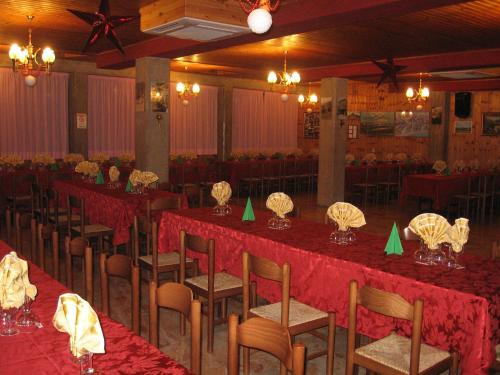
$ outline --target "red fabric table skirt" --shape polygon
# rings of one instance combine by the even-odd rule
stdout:
[[[29,274],[31,282],[38,287],[38,294],[32,306],[32,310],[43,324],[43,328],[39,329],[32,333],[24,333],[9,337],[0,336],[0,373],[12,375],[43,374],[79,374],[79,367],[71,361],[69,349],[69,335],[58,331],[53,327],[52,318],[56,310],[59,295],[68,292],[67,288],[42,271],[36,265],[29,263]],[[122,325],[99,313],[99,318],[105,340],[105,347],[106,353],[94,355],[94,367],[100,374],[169,374],[176,375],[189,374],[188,370],[162,353],[155,347]],[[5,242],[0,241],[0,258],[12,250]]]
[[[443,210],[447,208],[448,203],[452,196],[459,194],[466,194],[467,190],[467,180],[470,175],[466,174],[454,175],[446,176],[434,174],[419,174],[404,177],[402,191],[400,195],[401,203],[404,203],[409,196],[419,197],[433,199],[433,210]]]
[[[463,374],[484,374],[494,357],[494,346],[500,342],[499,320],[500,316],[500,262],[468,255],[463,256],[461,260],[465,265],[464,270],[452,270],[442,267],[432,267],[415,264],[413,256],[416,243],[404,242],[404,256],[386,256],[384,250],[387,239],[361,232],[357,233],[358,239],[354,245],[341,246],[329,243],[329,236],[333,228],[327,225],[292,218],[292,229],[284,231],[271,230],[267,228],[268,212],[256,211],[257,222],[247,223],[241,221],[243,208],[233,206],[233,215],[228,217],[218,217],[211,214],[211,209],[193,209],[174,212],[164,212],[160,226],[159,245],[161,253],[178,249],[179,230],[183,229],[191,233],[216,240],[216,271],[224,269],[236,276],[242,276],[242,251],[247,250],[253,254],[271,259],[279,264],[288,261],[291,266],[291,295],[303,302],[325,311],[337,312],[337,322],[342,326],[347,327],[348,301],[348,282],[355,278],[361,286],[365,284],[400,294],[412,303],[417,297],[424,298],[423,340],[427,343],[447,350],[451,348],[460,351]],[[378,338],[383,337],[393,330],[410,335],[409,324],[360,311],[358,326],[359,332]],[[272,302],[281,299],[280,290],[276,283],[262,280],[258,282],[258,293]],[[206,259],[200,257],[201,268],[206,270]]]
[[[122,184],[122,188],[118,190],[110,190],[104,185],[97,185],[89,183],[85,183],[81,181],[54,181],[54,187],[58,192],[63,205],[66,206],[66,197],[69,195],[85,199],[86,207],[86,214],[92,223],[97,223],[105,225],[114,230],[113,239],[113,244],[118,245],[123,244],[128,242],[130,237],[130,227],[133,223],[134,216],[142,214],[147,200],[153,200],[165,196],[181,196],[181,206],[183,209],[188,208],[187,196],[176,194],[166,191],[151,191],[142,195],[131,194],[124,192],[125,184]]]
[[[36,168],[34,169],[22,168],[11,171],[4,169],[0,170],[1,192],[5,195],[12,195],[13,184],[14,176],[29,175],[34,175],[39,185],[48,186],[62,174],[75,174],[71,169],[63,168],[55,171],[48,169],[40,169]],[[16,196],[29,195],[31,191],[31,187],[28,183],[21,186],[17,186]]]

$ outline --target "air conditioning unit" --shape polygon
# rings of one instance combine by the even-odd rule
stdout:
[[[225,38],[236,35],[250,32],[250,28],[246,27],[234,25],[188,17],[184,17],[173,21],[142,30],[145,33],[164,36],[169,36],[184,39],[189,39],[199,41],[210,41]]]

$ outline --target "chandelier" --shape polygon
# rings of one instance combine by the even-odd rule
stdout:
[[[417,109],[420,110],[423,108],[423,105],[429,97],[430,96],[430,92],[428,88],[422,86],[422,73],[420,73],[419,76],[419,86],[417,91],[416,91],[411,87],[409,87],[406,91],[406,97],[410,103],[412,102],[416,102],[417,104]]]
[[[178,82],[176,85],[176,90],[180,99],[182,100],[182,104],[186,106],[187,105],[189,104],[189,99],[191,96],[196,97],[200,93],[201,89],[199,84],[197,83],[192,84],[182,82]]]
[[[308,92],[307,96],[302,95],[301,93],[298,97],[298,103],[299,101],[301,107],[305,105],[305,106],[307,106],[306,112],[310,113],[315,109],[318,102],[318,98],[316,94],[315,93],[311,93],[311,91],[310,86]]]
[[[252,32],[258,34],[262,34],[268,31],[272,24],[272,17],[270,13],[276,11],[279,5],[280,0],[275,1],[274,5],[270,4],[272,0],[239,0],[239,3],[242,9],[248,14],[247,21],[248,25]]]
[[[271,89],[274,90],[276,84],[280,86],[283,92],[281,98],[284,102],[288,100],[288,91],[294,88],[299,83],[301,79],[300,74],[296,71],[294,71],[290,74],[287,70],[287,51],[285,51],[283,72],[277,73],[273,71],[268,72],[267,82],[271,85]]]
[[[36,78],[40,73],[44,71],[48,74],[50,74],[51,67],[55,60],[55,53],[51,48],[47,47],[43,49],[41,57],[42,62],[39,62],[37,58],[41,49],[35,49],[32,43],[32,31],[31,26],[29,28],[29,34],[28,45],[21,48],[18,44],[12,44],[9,51],[9,57],[12,62],[12,67],[14,72],[19,71],[25,78],[25,84],[31,87],[37,83]],[[35,16],[27,16],[30,25],[34,17]]]

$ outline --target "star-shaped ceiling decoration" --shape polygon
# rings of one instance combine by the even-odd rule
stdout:
[[[407,66],[395,65],[392,57],[386,58],[386,63],[380,62],[373,60],[371,61],[382,70],[382,74],[376,87],[378,87],[388,78],[390,78],[396,89],[399,90],[397,79],[397,75],[400,71],[404,70]]]
[[[111,16],[110,12],[109,1],[107,0],[101,0],[99,7],[99,10],[94,13],[90,13],[71,9],[66,9],[70,12],[92,26],[92,30],[86,42],[82,52],[86,52],[98,39],[105,35],[122,54],[125,54],[121,43],[114,30],[115,28],[127,23],[139,17],[137,16]]]

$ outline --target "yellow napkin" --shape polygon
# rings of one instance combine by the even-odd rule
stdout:
[[[51,156],[47,154],[36,154],[32,159],[32,163],[35,164],[39,164],[46,165],[53,164],[55,163],[55,159]]]
[[[28,266],[26,261],[18,258],[16,252],[12,252],[4,256],[4,257],[0,263],[0,306],[5,309],[21,307],[25,301],[25,295],[33,299],[34,299],[37,293],[37,288],[30,283],[28,273]]]
[[[145,171],[140,173],[140,181],[143,185],[147,187],[153,183],[159,180],[159,177],[154,173],[149,171]]]
[[[358,228],[366,224],[366,221],[363,213],[360,209],[353,205],[349,203],[343,202],[336,202],[328,208],[327,213],[328,217],[332,220],[336,222],[340,230],[345,231],[350,227],[354,228]]]
[[[387,153],[385,157],[385,161],[390,161],[394,160],[394,154],[392,153]]]
[[[294,205],[290,197],[284,193],[280,192],[277,192],[270,195],[269,196],[266,202],[266,207],[275,213],[279,218],[285,218],[285,215],[293,210]]]
[[[407,160],[408,157],[406,153],[404,153],[400,152],[402,153],[397,153],[395,156],[395,160],[400,161],[398,162],[403,162]]]
[[[120,172],[116,166],[111,166],[109,170],[109,175],[111,183],[112,182],[116,182],[119,180]]]
[[[222,206],[226,205],[226,204],[229,200],[231,198],[232,192],[230,185],[225,181],[220,181],[222,182],[215,183],[212,188],[211,193],[212,197],[214,197],[217,201],[218,205]]]
[[[95,353],[104,353],[104,339],[100,324],[97,315],[88,302],[83,299],[77,294],[67,293],[59,296],[58,306],[53,318],[53,325],[58,331],[68,333],[70,337],[70,349],[73,355],[78,358],[88,352]]]
[[[451,226],[445,218],[437,214],[431,213],[424,213],[417,216],[411,220],[408,227],[414,233],[420,237],[429,248],[433,250],[438,248],[439,244],[449,241],[448,232]]]
[[[90,160],[102,163],[109,160],[109,156],[105,153],[94,153],[90,158]]]
[[[469,166],[471,170],[479,170],[480,168],[480,161],[478,159],[474,159],[469,162]]]
[[[355,159],[355,156],[353,154],[349,153],[345,155],[345,163],[348,164],[352,163]]]
[[[140,179],[141,171],[136,169],[134,169],[129,176],[129,179],[132,184],[134,187],[138,185],[139,182],[140,184]]]
[[[433,165],[432,169],[439,173],[442,173],[447,167],[447,165],[445,161],[441,160],[436,160]]]
[[[374,153],[368,153],[363,157],[363,161],[365,161],[369,163],[372,163],[376,161],[377,159],[376,154]]]
[[[465,164],[463,160],[456,160],[453,164],[453,170],[459,172],[464,170],[465,168]]]
[[[465,218],[459,218],[455,220],[455,224],[449,228],[448,233],[449,239],[452,246],[453,251],[458,253],[462,251],[463,246],[467,243],[470,231],[468,223],[469,223],[469,220]]]
[[[78,163],[84,160],[84,159],[83,155],[76,153],[69,153],[64,156],[64,162],[67,163]]]

